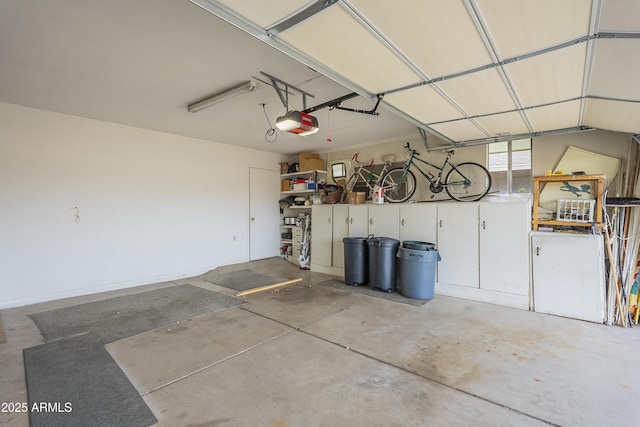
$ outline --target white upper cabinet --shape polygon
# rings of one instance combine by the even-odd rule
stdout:
[[[437,240],[437,204],[433,203],[419,203],[415,204],[404,204],[400,205],[400,241],[411,240],[428,242],[436,244]]]

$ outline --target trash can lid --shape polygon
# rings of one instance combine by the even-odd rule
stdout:
[[[427,251],[423,250],[416,250],[404,248],[399,248],[396,257],[400,259],[414,262],[425,263],[434,263],[442,260],[439,251],[435,250],[431,250]]]
[[[421,250],[425,251],[430,250],[435,250],[435,244],[429,242],[419,241],[410,240],[406,240],[404,241],[403,242],[403,248],[411,249],[416,250]]]
[[[367,241],[367,237],[344,237],[343,240],[344,243],[363,243]]]
[[[366,240],[369,246],[380,247],[385,246],[392,247],[396,247],[400,244],[399,240],[387,237],[370,237]]]

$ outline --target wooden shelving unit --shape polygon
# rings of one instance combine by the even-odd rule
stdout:
[[[549,176],[541,176],[533,177],[533,214],[532,223],[534,232],[541,225],[574,226],[590,227],[594,224],[587,222],[576,222],[552,220],[539,220],[539,199],[541,188],[541,184],[553,182],[573,182],[596,181],[595,208],[595,221],[599,227],[602,223],[602,204],[604,175],[551,175]]]

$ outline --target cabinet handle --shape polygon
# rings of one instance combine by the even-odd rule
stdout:
[[[330,225],[331,221],[331,218],[328,218],[328,222]]]
[[[443,221],[441,220],[439,220],[439,227],[442,228],[443,226]]]
[[[482,221],[482,229],[486,229],[486,221]]]
[[[401,221],[401,225],[404,226],[405,225],[405,221],[403,218]]]
[[[541,247],[537,246],[535,252],[536,252],[536,256],[539,256],[540,254],[540,248]]]
[[[350,218],[350,224],[353,224],[353,218]]]
[[[373,220],[371,217],[369,221],[371,225],[373,224]]]

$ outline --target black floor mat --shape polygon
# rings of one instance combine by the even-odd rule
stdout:
[[[237,291],[243,291],[267,285],[283,282],[289,279],[257,273],[250,269],[245,269],[226,273],[218,273],[206,278],[205,281],[221,286],[236,290]]]
[[[345,284],[345,282],[338,280],[333,279],[322,282],[320,282],[319,285],[332,287],[354,292],[402,303],[415,306],[423,306],[432,300],[414,299],[406,297],[396,292],[387,292],[377,289],[373,289],[365,285],[361,286],[350,286]]]
[[[58,309],[30,315],[46,340],[51,342],[23,350],[29,407],[43,405],[43,411],[30,411],[31,427],[47,426],[121,426],[142,427],[154,424],[156,419],[136,390],[103,346],[108,343],[134,335],[204,314],[243,304],[242,300],[190,285],[180,285]]]
[[[30,423],[31,427],[116,426],[146,427],[156,423],[155,417],[137,391],[95,335],[91,333],[66,338],[24,350],[25,373],[27,386]]]
[[[133,335],[197,316],[245,303],[241,300],[191,285],[176,286],[88,303],[30,315],[47,341],[92,331],[105,344]]]

